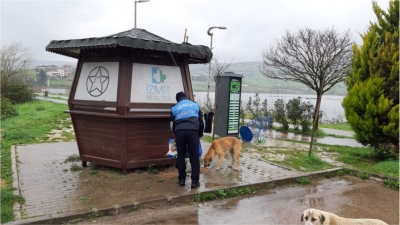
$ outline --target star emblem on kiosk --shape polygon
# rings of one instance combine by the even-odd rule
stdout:
[[[89,74],[89,75],[87,79],[86,85],[88,93],[92,96],[95,97],[101,96],[107,89],[109,82],[109,74],[106,68],[102,67],[103,66],[98,66],[93,69]]]

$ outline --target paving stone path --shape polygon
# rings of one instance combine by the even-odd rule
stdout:
[[[173,166],[154,168],[131,169],[126,176],[120,170],[101,166],[94,168],[89,167],[81,169],[81,162],[65,162],[69,157],[78,155],[78,150],[76,142],[62,142],[57,143],[39,144],[14,147],[14,167],[18,172],[14,173],[15,186],[19,192],[25,199],[25,204],[13,207],[20,222],[30,218],[47,218],[66,217],[76,214],[95,211],[110,208],[117,208],[125,205],[136,205],[149,200],[159,198],[170,198],[181,195],[193,194],[210,190],[261,183],[284,178],[303,175],[302,173],[271,164],[245,153],[241,159],[241,165],[239,173],[227,167],[230,160],[226,158],[220,171],[215,171],[215,163],[208,169],[202,168],[200,178],[201,186],[197,189],[190,189],[190,176],[188,176],[185,188],[177,185],[177,171]],[[209,143],[202,142],[203,149],[208,149]],[[153,173],[155,169],[159,170],[157,174]],[[190,166],[187,171],[190,173]]]

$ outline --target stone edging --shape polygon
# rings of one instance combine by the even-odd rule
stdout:
[[[11,151],[12,169],[12,175],[13,179],[12,186],[16,188],[15,189],[13,192],[14,195],[20,195],[20,188],[18,176],[17,159],[18,158],[16,148],[18,147],[13,145],[11,147]],[[15,220],[17,220],[21,219],[21,214],[20,212],[21,206],[18,202],[16,200],[13,206],[13,211],[15,215]]]

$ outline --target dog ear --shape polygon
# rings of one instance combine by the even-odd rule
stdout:
[[[301,216],[301,222],[303,222],[304,218],[304,212]]]
[[[323,214],[321,214],[320,218],[321,224],[325,221],[325,218]]]

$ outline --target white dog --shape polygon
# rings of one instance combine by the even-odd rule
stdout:
[[[376,219],[352,219],[348,218],[340,217],[332,213],[327,212],[311,208],[310,208],[306,210],[305,210],[301,216],[301,222],[305,221],[304,222],[305,225],[388,225],[388,224],[380,220]]]

